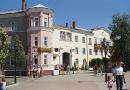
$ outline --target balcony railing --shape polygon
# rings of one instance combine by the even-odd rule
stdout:
[[[12,28],[13,27],[0,27],[8,31],[13,31]]]
[[[45,31],[43,30],[48,31],[52,31],[54,29],[47,27],[40,26],[38,27],[30,27],[26,30],[31,31],[35,31],[42,30]]]

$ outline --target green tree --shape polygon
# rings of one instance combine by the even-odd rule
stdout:
[[[14,56],[16,56],[16,65],[17,67],[26,66],[26,63],[27,63],[26,54],[25,54],[25,51],[21,41],[20,40],[18,36],[16,36],[12,38],[12,42],[14,44],[14,50],[11,50],[11,54],[14,57],[15,60],[15,57]],[[16,53],[15,53],[16,52]],[[15,55],[16,54],[16,55]]]
[[[5,63],[6,59],[8,55],[8,36],[6,30],[2,28],[0,28],[0,60],[1,70],[2,68]]]
[[[127,14],[121,14],[123,15],[119,14],[115,14],[117,15],[113,15],[112,20],[112,24],[110,24],[109,28],[112,32],[110,37],[113,42],[112,52],[112,56],[111,57],[112,61],[122,60],[126,62],[129,62],[130,58],[129,60],[130,54],[129,56],[130,50],[130,16]]]
[[[98,58],[95,58],[91,60],[89,64],[90,64],[90,66],[94,67],[96,65],[100,66],[102,63],[102,59]]]

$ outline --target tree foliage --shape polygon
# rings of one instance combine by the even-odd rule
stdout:
[[[89,64],[90,64],[90,66],[94,67],[96,65],[100,66],[102,63],[102,59],[98,58],[95,58],[91,60]]]
[[[25,51],[21,41],[20,40],[18,36],[16,36],[12,38],[12,42],[14,44],[14,50],[11,50],[11,55],[14,56],[14,59],[16,59],[16,66],[19,66],[20,67],[20,66],[25,66],[26,65],[26,61],[28,60],[26,59],[26,54],[25,54]],[[15,54],[16,54],[16,55]],[[16,56],[16,57],[15,57]]]
[[[113,46],[112,49],[113,49],[111,58],[113,62],[114,61],[121,60],[125,61],[125,62],[129,60],[130,46],[130,16],[127,14],[121,14],[123,15],[119,14],[115,14],[117,15],[113,15],[112,20],[112,24],[110,24],[109,28],[112,32],[110,37],[113,42]]]
[[[0,28],[0,63],[2,66],[5,62],[8,55],[8,36],[6,30],[2,28]]]

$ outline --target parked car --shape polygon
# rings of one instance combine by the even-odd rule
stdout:
[[[93,68],[91,67],[87,70],[92,71],[93,71]]]

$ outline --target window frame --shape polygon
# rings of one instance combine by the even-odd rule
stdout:
[[[89,43],[87,44],[92,45],[92,38],[89,38]]]
[[[35,36],[34,39],[34,46],[37,47],[38,45],[38,36]],[[37,37],[37,41],[36,39]],[[37,46],[36,44],[37,42]]]
[[[48,18],[46,17],[44,17],[44,27],[48,27]]]
[[[65,39],[65,32],[64,31],[60,31],[60,40],[61,40],[65,41],[66,37]]]
[[[78,47],[75,47],[75,54],[79,54],[79,50]]]
[[[33,65],[38,65],[38,55],[35,55],[33,56]],[[36,60],[37,60],[37,61]],[[36,63],[37,62],[37,63]]]
[[[82,37],[82,43],[85,43],[85,37]]]
[[[82,52],[85,56],[86,52],[86,48],[82,48]]]
[[[17,26],[16,22],[11,22],[11,29],[12,31],[16,31],[17,30]]]
[[[36,16],[34,18],[34,27],[39,27],[39,18],[40,17]],[[37,19],[37,20],[36,21],[36,19]]]
[[[14,56],[10,56],[9,66],[10,64],[10,66],[14,66]],[[12,63],[13,63],[13,64],[12,65]]]
[[[89,55],[92,55],[92,49],[89,49]]]
[[[48,64],[48,55],[46,54],[44,54],[44,64]]]
[[[75,38],[75,42],[78,42],[78,36],[76,34]]]
[[[72,33],[68,32],[67,33],[67,41],[72,41]]]
[[[48,46],[48,37],[46,35],[44,38],[44,46]]]

